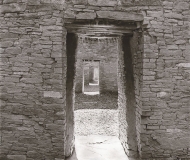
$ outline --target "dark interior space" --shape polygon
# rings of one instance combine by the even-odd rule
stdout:
[[[74,87],[75,89],[74,85],[75,67],[75,56],[77,45],[77,37],[76,35],[72,33],[68,33],[67,36],[66,46],[67,48],[67,70],[66,89],[66,114],[67,112],[66,117],[66,144],[65,153],[66,157],[70,156],[72,153],[73,148],[74,144],[74,104],[75,100],[74,98],[75,96]]]

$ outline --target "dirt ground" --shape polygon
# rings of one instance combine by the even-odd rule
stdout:
[[[75,134],[78,135],[84,135],[82,136],[91,135],[101,135],[114,136],[118,136],[118,110],[104,109],[82,109],[80,110],[76,110],[75,113]]]

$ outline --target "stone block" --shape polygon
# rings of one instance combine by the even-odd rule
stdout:
[[[151,80],[155,80],[155,76],[152,76],[148,75],[150,76],[143,76],[143,80],[146,81]]]
[[[4,41],[0,43],[0,47],[4,48],[11,47],[13,44],[13,42],[9,41]]]
[[[6,13],[19,12],[23,12],[26,8],[26,4],[10,3],[12,4],[6,4],[1,6],[0,8],[0,12],[2,13]]]
[[[62,31],[63,27],[62,26],[50,25],[52,26],[49,25],[47,26],[40,26],[40,29],[44,31],[49,30],[57,31]],[[60,33],[61,33],[62,32],[60,32]]]
[[[152,111],[151,111],[142,111],[142,116],[148,117],[154,114],[153,113]]]
[[[26,30],[23,28],[9,28],[9,32],[12,33],[22,34],[26,34]]]
[[[164,1],[163,4],[166,8],[171,7],[173,7],[173,2]]]
[[[176,45],[167,45],[167,49],[170,50],[177,50],[178,48],[178,46]]]
[[[23,91],[19,88],[9,88],[7,92],[8,93],[21,93]]]
[[[20,36],[18,34],[12,33],[0,33],[0,38],[5,39],[10,39],[8,38],[12,39],[17,38]]]
[[[0,53],[1,55],[4,51],[4,49],[2,48],[0,48]]]
[[[182,2],[178,1],[180,2],[176,1],[175,5],[174,3],[174,8],[177,10],[189,10],[190,3],[186,2]]]
[[[159,129],[159,126],[155,125],[147,125],[147,129],[151,130],[155,130]]]
[[[144,18],[142,14],[133,13],[125,12],[105,11],[97,11],[96,14],[97,12],[97,17],[100,18],[110,19],[117,20],[132,21],[143,21],[143,17]]]
[[[69,9],[68,9],[65,11],[64,18],[69,18],[67,19],[71,18],[74,19],[76,15],[76,14],[73,10]]]
[[[56,131],[60,130],[61,126],[62,125],[52,124],[47,124],[46,127],[48,129]]]
[[[161,1],[157,0],[134,0],[136,1],[128,0],[121,0],[121,4],[129,6],[135,6],[135,5],[139,6],[137,5],[142,6],[160,6],[161,5]]]
[[[8,82],[19,82],[19,77],[5,77],[5,81]]]
[[[63,53],[59,51],[60,52],[56,51],[54,51],[51,53],[51,57],[56,57],[60,58],[64,55],[61,54]]]
[[[3,0],[3,3],[6,4],[15,3],[19,3],[20,0]]]
[[[167,96],[169,94],[166,92],[159,92],[158,94],[157,92],[157,97],[162,98]]]
[[[184,40],[179,40],[175,41],[175,44],[180,45],[181,44],[185,44],[187,42]]]
[[[30,5],[39,5],[40,3],[40,1],[38,0],[27,0],[27,4]]]
[[[72,0],[73,4],[75,4],[76,9],[77,8],[81,8],[80,7],[80,6],[84,6],[85,7],[84,5],[88,3],[88,0]],[[79,6],[79,7],[78,7],[78,6]]]
[[[61,73],[63,72],[62,68],[54,68],[54,73],[62,74]]]
[[[61,98],[62,96],[60,92],[50,91],[44,91],[44,97],[48,97],[57,98]]]
[[[12,67],[12,71],[17,72],[28,72],[29,70],[29,68],[27,67]]]
[[[143,68],[148,69],[154,69],[156,67],[155,63],[143,63]]]
[[[97,1],[93,0],[88,0],[88,4],[94,6],[113,6],[117,5],[118,1],[117,3],[117,0],[95,0]]]
[[[190,63],[180,63],[176,66],[179,67],[190,68]]]
[[[96,17],[96,13],[90,12],[83,12],[85,13],[80,13],[76,15],[76,19],[95,19]]]
[[[180,21],[183,17],[182,14],[172,13],[165,13],[164,16],[168,18],[180,19]]]
[[[39,141],[35,138],[23,138],[19,139],[20,144],[21,143],[28,144],[37,144],[38,142]]]
[[[21,48],[19,47],[10,47],[6,49],[5,52],[9,54],[17,54],[17,55],[21,53]]]
[[[162,17],[163,16],[163,12],[161,11],[147,11],[147,16],[154,17]]]
[[[36,12],[47,12],[51,13],[52,11],[52,6],[48,4],[43,4],[43,3],[40,5],[34,6],[34,8],[31,4],[30,7],[34,9],[35,9]],[[55,1],[54,0],[54,2],[55,2]],[[29,6],[29,5],[28,4],[28,6]]]
[[[24,155],[7,155],[7,158],[11,160],[26,160],[26,156]]]
[[[20,81],[26,83],[32,83],[37,84],[38,83],[42,83],[42,78],[21,78]]]

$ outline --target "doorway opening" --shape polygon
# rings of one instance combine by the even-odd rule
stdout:
[[[84,94],[89,95],[98,95],[100,93],[99,90],[99,62],[100,64],[99,60],[83,60],[83,87],[82,89]]]
[[[74,142],[77,134],[90,135],[91,131],[95,131],[93,134],[97,132],[104,132],[100,129],[104,128],[108,134],[115,134],[114,136],[118,137],[126,154],[131,157],[138,157],[139,151],[138,144],[138,133],[137,129],[138,125],[136,110],[134,65],[133,61],[134,57],[133,53],[138,44],[138,35],[128,34],[117,35],[106,37],[104,34],[104,40],[99,34],[100,39],[89,36],[84,39],[75,33],[69,33],[67,35],[67,89],[66,100],[67,104],[66,108],[66,136],[65,153],[66,157],[71,156],[76,142]],[[95,95],[85,95],[85,84],[98,87],[99,94]],[[106,110],[106,114],[102,113],[103,109],[111,109],[110,114]],[[110,51],[106,51],[109,54],[105,54],[105,49],[110,50],[115,53],[110,55]],[[103,121],[109,127],[107,128],[99,123]],[[78,121],[82,124],[80,124],[76,121],[77,115],[78,113],[79,117]],[[114,44],[112,49],[109,45],[111,43]],[[114,123],[116,127],[109,130],[110,126],[114,127]],[[94,143],[101,143],[103,142],[98,140]],[[84,122],[88,122],[88,125],[84,126]],[[103,47],[97,46],[98,42]],[[91,118],[95,117],[96,123]],[[91,108],[93,112],[88,112]],[[106,45],[100,43],[107,43]],[[85,52],[83,49],[86,47]],[[83,125],[83,128],[79,127]],[[99,130],[95,130],[99,127]],[[101,121],[97,120],[101,119]]]

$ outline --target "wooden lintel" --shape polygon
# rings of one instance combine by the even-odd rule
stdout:
[[[130,27],[125,26],[121,26],[107,25],[79,25],[67,24],[65,25],[66,27],[68,32],[77,33],[89,34],[90,33],[99,34],[103,33],[108,34],[114,34],[112,35],[117,34],[119,35],[124,34],[132,34],[133,30],[137,29],[136,28],[135,26],[128,26]]]

